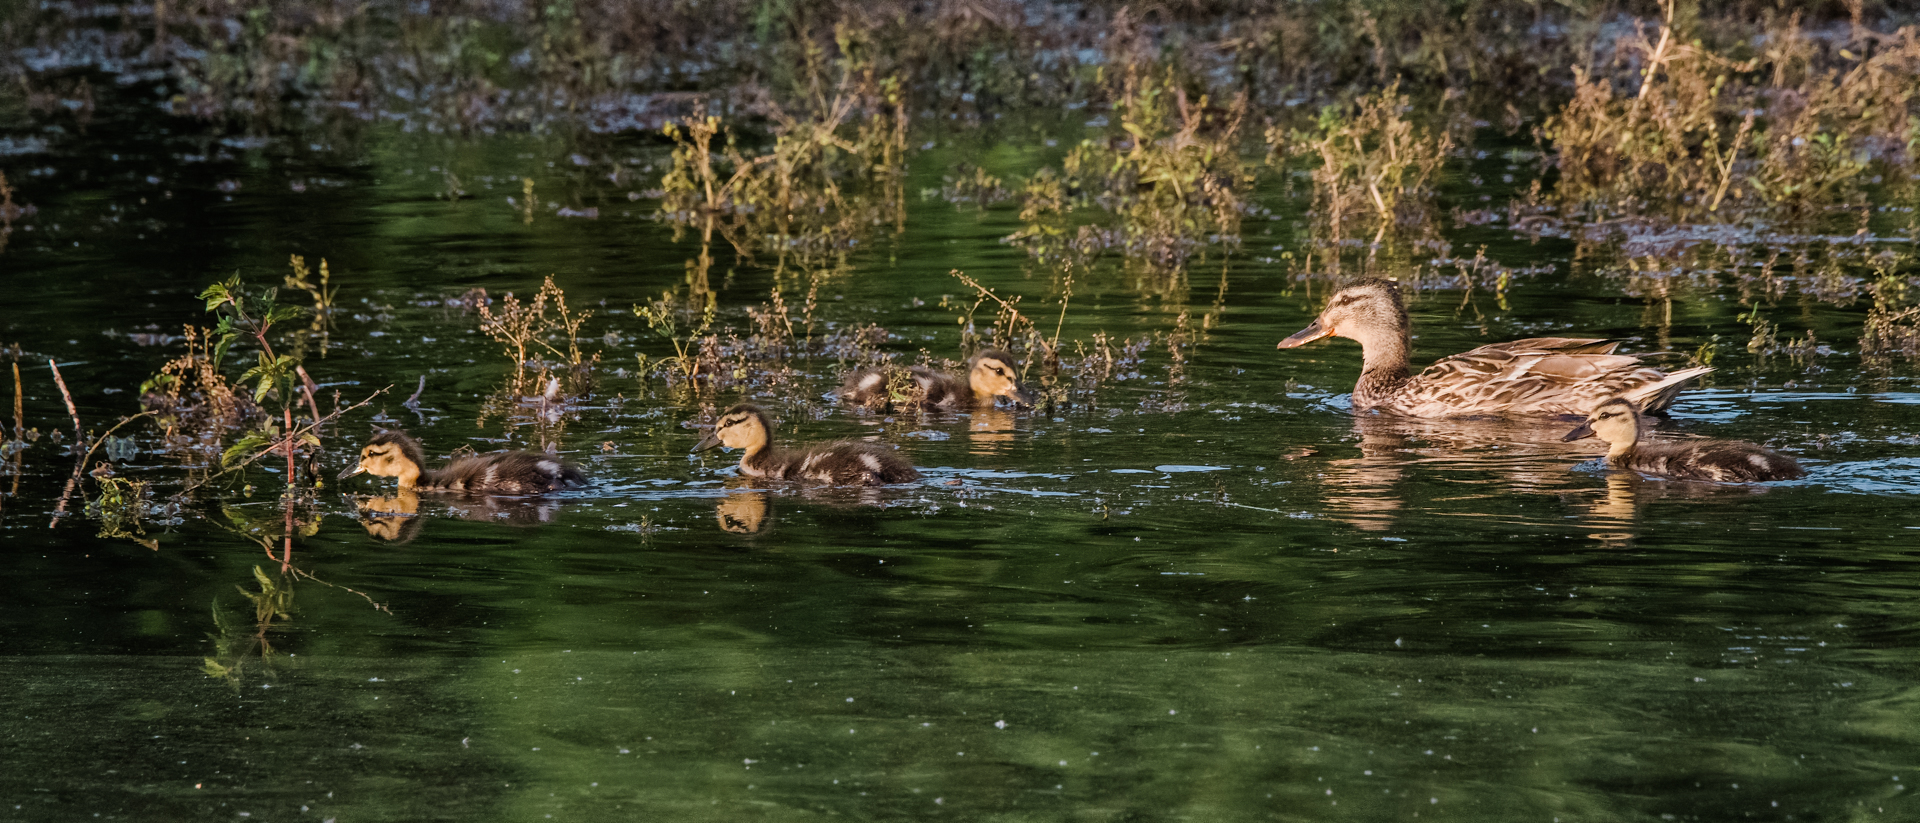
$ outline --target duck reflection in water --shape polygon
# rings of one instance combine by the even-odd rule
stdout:
[[[1543,493],[1575,483],[1566,470],[1566,458],[1575,451],[1559,441],[1566,424],[1553,419],[1489,418],[1420,419],[1391,414],[1363,413],[1352,417],[1361,456],[1328,461],[1326,503],[1350,525],[1370,532],[1392,529],[1397,513],[1406,505],[1401,484],[1411,466],[1445,473],[1446,485],[1420,484],[1423,489],[1444,489],[1444,497],[1433,501],[1450,503],[1511,497],[1515,493]]]
[[[1011,410],[994,407],[977,409],[972,412],[967,422],[968,436],[975,447],[972,451],[976,454],[998,453],[1003,445],[1014,441],[1017,421],[1015,413]]]
[[[739,534],[759,534],[767,529],[770,519],[770,494],[764,491],[744,490],[730,493],[716,504],[716,519],[722,531]]]
[[[448,514],[462,520],[497,523],[513,526],[538,526],[553,522],[562,503],[554,499],[443,495],[438,498],[446,504]],[[428,518],[420,514],[420,496],[410,490],[401,490],[393,496],[360,497],[356,501],[361,525],[370,537],[385,542],[406,543],[418,537]]]

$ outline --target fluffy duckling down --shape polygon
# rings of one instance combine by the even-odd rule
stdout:
[[[426,468],[423,449],[417,440],[400,431],[385,431],[378,434],[362,449],[359,462],[339,475],[342,480],[361,473],[398,478],[400,490],[439,491],[492,495],[537,495],[587,483],[587,477],[578,467],[547,454],[525,451],[511,451],[458,458],[438,468]]]
[[[912,392],[902,405],[919,408],[955,410],[990,406],[998,397],[1004,397],[1021,406],[1032,406],[1039,397],[1018,378],[1018,361],[1003,351],[984,350],[968,360],[965,378],[950,375],[921,366],[909,368],[906,375],[914,384]],[[883,408],[891,404],[888,369],[867,369],[850,374],[838,392],[842,401],[873,408]]]
[[[729,409],[720,417],[713,430],[693,448],[697,452],[721,446],[742,449],[744,453],[739,465],[742,475],[763,479],[812,482],[839,485],[876,486],[917,480],[921,477],[911,464],[887,448],[864,442],[846,441],[806,446],[794,449],[777,449],[771,443],[772,426],[769,417],[755,405],[741,404]]]
[[[1281,341],[1277,348],[1292,348],[1333,335],[1360,342],[1364,366],[1352,394],[1353,411],[1377,410],[1422,418],[1497,415],[1586,416],[1603,401],[1622,396],[1650,412],[1663,411],[1689,380],[1712,369],[1705,367],[1687,368],[1669,374],[1642,364],[1637,357],[1613,353],[1620,343],[1602,339],[1542,337],[1491,344],[1440,359],[1416,375],[1410,372],[1410,319],[1396,283],[1378,278],[1357,281],[1337,291],[1317,318],[1308,327]]]
[[[1668,478],[1733,483],[1761,482],[1796,479],[1804,476],[1804,470],[1790,457],[1757,445],[1740,441],[1714,440],[1683,442],[1641,442],[1641,418],[1634,405],[1617,397],[1600,405],[1583,424],[1564,436],[1564,442],[1596,436],[1610,446],[1606,459],[1609,466]]]

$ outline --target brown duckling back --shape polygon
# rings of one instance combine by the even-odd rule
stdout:
[[[909,367],[904,376],[911,384],[902,403],[908,407],[949,410],[958,410],[990,405],[996,397],[1005,397],[1022,406],[1032,406],[1038,396],[1018,379],[1017,360],[999,350],[985,350],[968,359],[966,376],[954,376],[922,366]],[[876,409],[885,408],[892,404],[896,389],[894,372],[887,369],[869,369],[850,374],[839,391],[841,401]]]
[[[1741,441],[1711,440],[1684,442],[1645,442],[1641,440],[1641,419],[1635,406],[1617,397],[1598,406],[1585,423],[1567,434],[1562,440],[1571,441],[1595,436],[1609,443],[1608,466],[1671,478],[1730,483],[1766,482],[1801,478],[1806,474],[1794,459],[1758,445]]]
[[[426,468],[424,450],[417,440],[402,432],[389,430],[378,434],[362,449],[360,461],[340,475],[341,480],[360,473],[399,478],[401,489],[504,495],[535,495],[586,484],[587,478],[578,467],[547,454],[524,451],[514,451],[462,457],[436,469]]]
[[[765,413],[754,405],[742,404],[728,409],[717,422],[713,431],[699,442],[692,451],[701,451],[719,446],[742,449],[744,453],[739,465],[743,475],[765,479],[824,483],[835,485],[882,485],[916,481],[921,477],[910,463],[888,448],[865,442],[847,441],[821,444],[788,450],[775,448],[771,443],[772,424]]]

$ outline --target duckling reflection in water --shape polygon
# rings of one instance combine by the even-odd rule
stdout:
[[[454,498],[447,507],[446,513],[458,519],[518,526],[535,526],[552,522],[562,503],[555,499],[472,495]],[[427,518],[420,515],[420,497],[414,491],[403,489],[393,496],[361,497],[356,502],[361,516],[360,523],[369,536],[385,542],[406,543],[418,536]]]
[[[770,505],[766,492],[741,492],[729,494],[716,504],[716,518],[719,526],[723,531],[740,534],[758,534],[766,528],[769,519]]]
[[[721,416],[714,429],[691,450],[697,452],[721,446],[743,449],[744,453],[739,465],[742,475],[771,480],[805,481],[838,485],[859,485],[870,486],[909,482],[920,479],[920,474],[905,460],[887,448],[864,442],[846,441],[815,445],[789,450],[773,448],[771,441],[772,424],[766,414],[756,406],[742,403],[729,409]]]
[[[525,451],[511,451],[458,458],[437,469],[426,469],[424,451],[419,442],[403,432],[389,430],[378,433],[362,450],[359,462],[341,473],[338,478],[343,480],[361,473],[397,478],[401,491],[457,492],[482,495],[535,495],[586,484],[587,478],[578,467],[547,454]]]
[[[369,536],[384,542],[406,543],[418,536],[423,519],[418,517],[419,497],[412,490],[406,489],[391,497],[365,497],[358,500],[358,509],[362,516],[360,523]]]
[[[1331,335],[1356,340],[1362,345],[1363,369],[1351,396],[1355,413],[1376,409],[1414,417],[1435,418],[1481,415],[1586,415],[1602,401],[1617,395],[1637,402],[1652,413],[1665,409],[1688,380],[1712,370],[1702,366],[1667,374],[1642,364],[1637,357],[1613,353],[1619,342],[1609,340],[1541,337],[1492,344],[1440,359],[1418,374],[1410,374],[1410,320],[1396,283],[1383,279],[1364,279],[1338,290],[1311,325],[1280,342],[1278,348],[1293,348]]]
[[[1002,351],[985,350],[968,359],[966,378],[945,374],[922,366],[911,367],[906,374],[913,384],[912,392],[901,404],[907,407],[946,410],[957,410],[992,406],[998,397],[1005,397],[1020,406],[1031,406],[1038,400],[1038,395],[1018,379],[1018,361]],[[850,374],[837,393],[843,402],[876,409],[886,408],[894,401],[889,388],[890,369],[867,369]]]
[[[1587,421],[1564,436],[1565,442],[1596,436],[1610,445],[1606,458],[1608,466],[1669,478],[1730,483],[1745,483],[1797,479],[1804,476],[1804,471],[1792,458],[1751,443],[1719,440],[1641,443],[1641,420],[1637,409],[1625,399],[1616,398],[1607,401],[1594,410]]]

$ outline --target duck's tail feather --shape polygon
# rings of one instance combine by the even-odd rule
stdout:
[[[1622,394],[1623,398],[1631,402],[1644,414],[1655,414],[1664,412],[1688,382],[1694,378],[1713,371],[1712,367],[1700,366],[1680,370],[1666,375],[1662,379],[1640,385]]]

